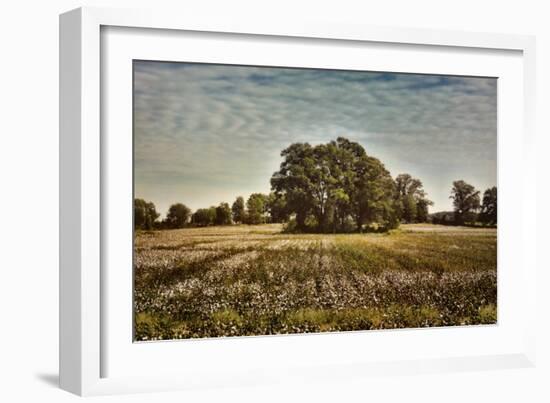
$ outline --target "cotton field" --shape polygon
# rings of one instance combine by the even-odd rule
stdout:
[[[383,329],[484,324],[495,324],[497,317],[497,253],[496,230],[486,228],[448,227],[436,225],[402,225],[399,230],[384,234],[283,234],[278,224],[252,226],[242,225],[155,231],[136,231],[134,251],[135,341],[231,336],[262,335],[315,332]]]

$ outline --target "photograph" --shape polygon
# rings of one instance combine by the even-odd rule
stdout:
[[[417,73],[133,60],[133,342],[219,337],[284,335],[311,333],[497,325],[497,78]]]

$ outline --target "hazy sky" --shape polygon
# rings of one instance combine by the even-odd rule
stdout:
[[[227,201],[230,205],[239,194],[246,198],[252,192],[270,192],[269,180],[281,162],[280,151],[293,142],[325,143],[340,136],[359,142],[369,154],[380,159],[393,176],[405,172],[422,180],[429,197],[435,204],[430,211],[451,209],[450,190],[453,180],[463,179],[482,191],[496,183],[497,128],[496,79],[405,74],[301,69],[266,68],[143,61],[134,64],[135,196],[155,203],[163,216],[171,203],[182,202],[194,210]]]

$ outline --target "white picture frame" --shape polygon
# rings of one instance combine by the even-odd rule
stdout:
[[[274,42],[298,41],[302,46],[316,40],[336,51],[347,44],[358,44],[357,52],[361,52],[361,44],[375,44],[380,48],[396,46],[397,57],[407,47],[415,47],[433,62],[432,72],[438,72],[437,59],[430,52],[448,52],[451,58],[464,58],[462,52],[473,53],[470,66],[448,72],[489,71],[507,63],[487,59],[486,67],[476,66],[476,56],[510,54],[510,70],[502,70],[518,98],[513,105],[500,98],[499,120],[516,111],[518,116],[506,126],[518,128],[519,134],[505,134],[503,143],[499,124],[499,197],[505,197],[500,188],[501,181],[521,180],[523,189],[534,189],[534,141],[535,41],[529,36],[357,26],[304,20],[299,24],[266,19],[250,21],[243,18],[219,20],[147,10],[123,10],[83,7],[60,16],[60,386],[78,395],[90,395],[253,384],[353,377],[384,373],[390,375],[448,371],[527,367],[535,363],[535,322],[528,314],[535,311],[536,268],[534,246],[524,235],[536,233],[533,209],[527,208],[536,196],[530,191],[517,196],[522,206],[520,220],[501,226],[501,221],[506,222],[506,198],[499,210],[499,325],[491,328],[470,328],[392,331],[322,335],[280,336],[156,343],[161,347],[147,347],[138,352],[129,344],[115,344],[129,329],[114,326],[127,320],[118,316],[109,296],[117,280],[109,274],[109,250],[105,229],[109,227],[108,212],[115,199],[112,176],[115,169],[109,162],[113,152],[124,150],[125,142],[112,142],[111,124],[120,124],[123,131],[132,123],[122,118],[112,123],[104,104],[112,105],[118,94],[127,94],[118,101],[121,110],[128,110],[127,91],[101,75],[118,74],[102,57],[134,57],[126,40],[146,28],[140,43],[143,48],[165,41],[159,48],[170,49],[180,33],[192,32],[195,38],[217,32],[217,40],[228,40],[233,35]],[[426,353],[412,355],[397,347],[391,356],[366,359],[361,354],[351,357],[350,350],[342,350],[343,361],[335,354],[325,358],[315,358],[315,348],[335,350],[340,343],[357,347],[366,337],[374,343],[399,343],[426,347]],[[522,168],[513,173],[506,168],[507,150],[522,150]],[[136,368],[136,362],[163,364],[164,371],[131,373],[129,366]],[[500,289],[507,295],[521,298],[521,308],[507,308]],[[511,267],[510,260],[520,269],[501,280],[500,264]],[[122,35],[107,42],[103,34],[114,26]],[[167,362],[171,354],[187,354],[188,362]],[[445,341],[464,340],[464,348],[444,347]],[[207,364],[191,372],[189,367],[202,356]],[[221,360],[240,359],[240,366],[223,366]],[[282,349],[299,352],[292,360],[280,354]],[[109,366],[117,360],[131,363],[113,370]],[[250,357],[264,357],[264,367]],[[429,344],[440,345],[439,350],[428,351]],[[321,62],[311,56],[311,67]],[[511,320],[500,320],[501,304],[505,317]],[[493,350],[485,348],[495,339]],[[213,363],[219,363],[214,370],[207,370]],[[271,63],[266,51],[264,63]],[[250,61],[241,56],[240,61],[246,63]],[[507,247],[515,244],[515,252]],[[158,57],[173,57],[166,53]],[[300,65],[309,63],[305,58]]]

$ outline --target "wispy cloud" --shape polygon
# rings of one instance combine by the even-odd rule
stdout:
[[[303,141],[319,144],[343,135],[361,143],[368,153],[381,159],[394,176],[404,171],[420,178],[438,210],[450,208],[449,195],[451,181],[460,178],[470,182],[482,190],[496,184],[496,98],[496,79],[403,74],[207,65],[182,63],[135,62],[134,124],[135,142],[135,182],[136,196],[152,200],[163,213],[171,202],[181,201],[194,208],[233,200],[237,195],[269,190],[269,179],[280,163],[280,151],[292,142]]]

